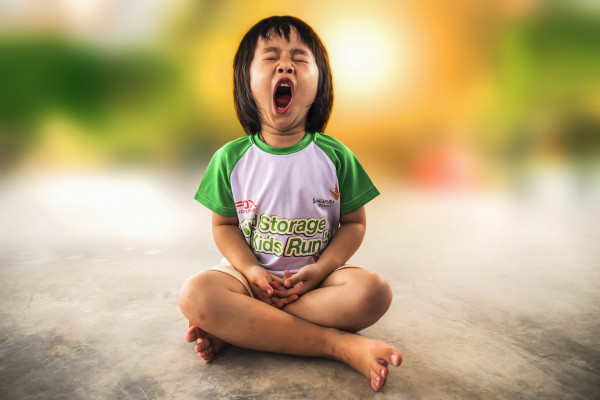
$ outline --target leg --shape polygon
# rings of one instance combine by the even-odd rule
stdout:
[[[298,300],[285,307],[284,311],[318,325],[330,327],[352,332],[356,332],[372,325],[382,317],[389,308],[392,298],[392,291],[387,281],[379,274],[360,268],[345,268],[336,271],[326,278],[320,287],[305,294]]]
[[[251,349],[290,354],[331,358],[339,360],[353,367],[371,380],[371,385],[374,390],[380,390],[388,373],[387,364],[398,366],[403,358],[398,350],[380,341],[372,340],[358,335],[316,325],[257,300],[249,297],[241,290],[242,286],[237,280],[225,274],[214,271],[206,271],[189,279],[184,285],[180,293],[179,304],[184,314],[193,324],[228,343]]]
[[[229,344],[210,334],[197,326],[196,327],[190,319],[189,322],[189,328],[185,335],[186,342],[192,343],[196,341],[195,350],[198,354],[207,364],[213,361],[216,354]],[[238,293],[250,296],[249,289],[238,280],[234,279],[235,280],[230,280],[228,289]],[[214,269],[210,271],[229,274],[229,272]],[[194,279],[200,275],[205,274],[203,273],[190,278],[190,280]]]

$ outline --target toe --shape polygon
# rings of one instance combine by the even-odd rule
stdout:
[[[385,379],[388,375],[389,371],[387,367],[387,363],[382,364],[378,361],[371,363],[371,370],[373,374],[380,376]]]
[[[209,347],[208,349],[201,351],[198,352],[200,356],[200,357],[205,358],[211,356],[213,353],[212,348]]]
[[[191,326],[187,331],[185,335],[185,338],[187,342],[191,343],[198,339],[200,335],[199,336],[198,328],[195,326]]]
[[[378,390],[377,385],[377,374],[375,374],[372,370],[371,373],[371,377],[370,375],[371,385],[372,389],[376,391]]]
[[[212,344],[212,342],[210,338],[200,338],[202,339],[198,339],[198,346],[200,350],[203,350],[211,346]]]
[[[393,347],[388,347],[390,348],[386,349],[384,360],[390,364],[394,366],[398,366],[402,363],[403,359],[402,355],[400,351]]]
[[[371,371],[371,385],[374,391],[380,391],[382,387],[384,379],[378,374],[375,371]]]
[[[196,344],[195,349],[198,352],[203,352],[212,351],[213,346],[211,345],[210,341],[201,341],[203,342],[198,342],[198,344]]]
[[[376,361],[372,362],[371,367],[372,371],[386,379],[389,371],[388,368],[388,363],[381,359],[377,359]]]
[[[370,369],[370,373],[372,388],[376,391],[380,391],[384,385],[389,373],[387,366],[387,362],[381,359],[372,362]]]
[[[388,369],[386,368],[380,368],[378,372],[379,375],[384,379],[386,379],[388,375]]]
[[[403,360],[402,354],[398,351],[397,351],[393,353],[390,358],[391,360],[391,364],[395,366],[400,366]]]

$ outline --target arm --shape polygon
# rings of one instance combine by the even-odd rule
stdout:
[[[225,217],[213,212],[212,217],[212,230],[215,243],[221,253],[232,265],[236,269],[240,272],[245,275],[245,271],[252,267],[260,265],[251,249],[248,245],[241,231],[238,226],[239,222],[237,217]]]
[[[345,264],[358,249],[364,237],[366,230],[366,214],[364,206],[355,211],[347,214],[341,215],[340,222],[340,226],[332,240],[316,263],[305,266],[296,274],[288,277],[285,282],[285,286],[292,289],[288,290],[288,294],[294,294],[301,295],[316,287],[330,274],[337,268]]]
[[[274,288],[279,288],[279,282],[260,265],[252,250],[248,245],[241,231],[238,226],[239,222],[237,217],[225,217],[213,212],[212,221],[213,236],[218,249],[221,253],[232,265],[236,269],[244,275],[250,284],[252,290],[258,299],[268,304],[273,304],[280,308],[286,304],[297,299],[297,296],[292,296],[281,299],[279,298],[271,298],[274,292]]]

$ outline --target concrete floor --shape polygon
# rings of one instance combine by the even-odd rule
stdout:
[[[519,201],[505,194],[436,196],[400,191],[388,185],[379,185],[383,195],[368,206],[369,224],[366,240],[353,262],[383,273],[392,284],[395,297],[389,313],[362,334],[396,345],[406,357],[403,366],[393,370],[382,393],[373,393],[367,380],[347,366],[333,361],[263,353],[228,347],[211,365],[204,365],[182,338],[187,325],[177,307],[177,290],[188,276],[220,260],[209,231],[209,212],[191,199],[201,176],[114,172],[105,175],[61,174],[4,179],[0,193],[0,399],[216,399],[343,399],[366,398],[391,399],[585,399],[600,398],[600,202],[536,190]]]

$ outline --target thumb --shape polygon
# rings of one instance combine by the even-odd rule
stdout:
[[[258,287],[269,295],[269,296],[273,294],[273,289],[269,282],[269,278],[262,278],[264,279],[260,279],[257,283],[257,286],[260,286]]]
[[[293,275],[289,275],[288,277],[285,281],[285,285],[288,289],[293,287],[297,284],[302,282],[303,278],[303,273],[304,272],[300,271],[299,272]]]

